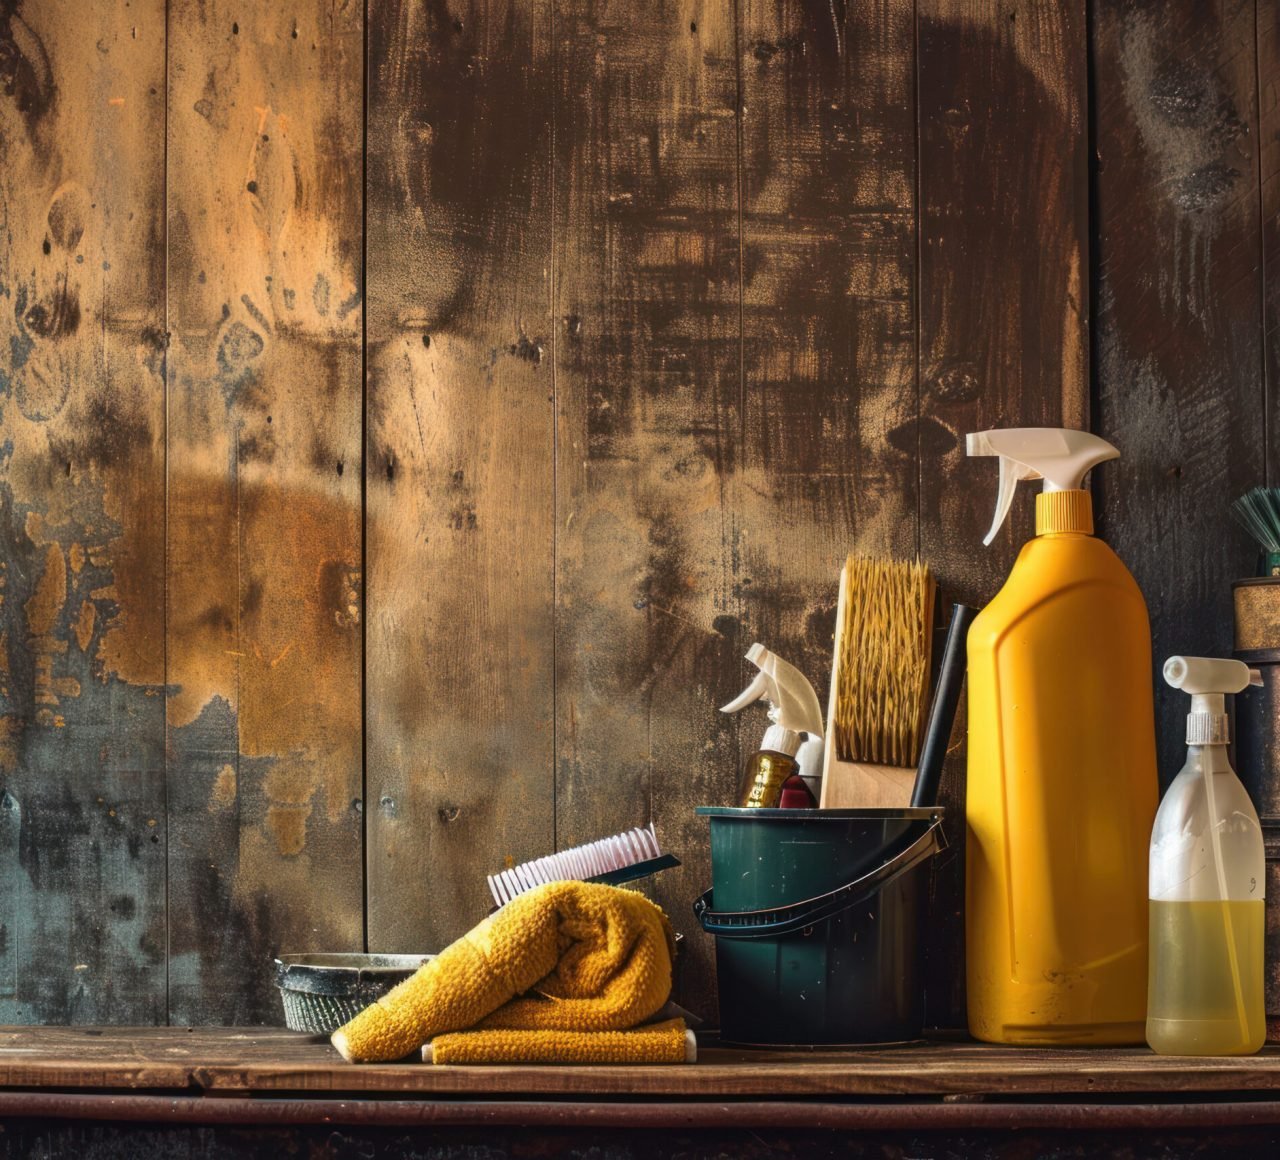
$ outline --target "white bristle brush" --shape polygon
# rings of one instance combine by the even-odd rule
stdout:
[[[673,855],[661,853],[653,823],[646,828],[639,828],[545,856],[487,876],[488,885],[496,904],[500,907],[519,895],[538,886],[554,881],[577,880],[615,885],[634,880],[681,863]]]

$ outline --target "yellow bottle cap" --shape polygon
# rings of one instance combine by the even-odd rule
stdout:
[[[1093,535],[1094,529],[1091,495],[1089,491],[1072,489],[1040,492],[1036,498],[1036,535],[1070,532]]]

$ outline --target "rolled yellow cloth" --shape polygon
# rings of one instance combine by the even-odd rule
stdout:
[[[676,1018],[628,1030],[586,1032],[542,1030],[482,1029],[438,1035],[423,1050],[424,1059],[435,1064],[677,1064],[695,1061],[696,1046],[682,1019]]]
[[[540,886],[505,905],[332,1035],[333,1046],[350,1062],[390,1061],[404,1058],[431,1038],[472,1028],[577,1032],[620,1031],[635,1027],[663,1007],[670,994],[674,939],[665,914],[638,892],[597,884],[567,881]]]

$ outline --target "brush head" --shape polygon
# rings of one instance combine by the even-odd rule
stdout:
[[[845,598],[842,622],[837,626],[836,703],[831,727],[839,760],[903,767],[914,767],[919,757],[930,678],[935,583],[927,564],[852,556],[846,561],[843,578]]]
[[[654,824],[635,829],[524,863],[488,876],[487,881],[496,905],[500,907],[522,893],[552,881],[577,880],[616,885],[655,873],[662,869],[680,865],[677,858],[660,850]]]
[[[1258,543],[1262,557],[1259,569],[1261,575],[1280,575],[1280,488],[1255,487],[1233,503],[1231,510],[1238,523],[1245,528]]]

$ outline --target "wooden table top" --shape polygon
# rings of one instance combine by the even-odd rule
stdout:
[[[1244,1058],[1160,1057],[1144,1049],[1018,1049],[958,1041],[897,1048],[804,1052],[731,1049],[701,1038],[698,1064],[681,1066],[509,1066],[453,1067],[413,1063],[352,1066],[342,1060],[324,1038],[272,1028],[0,1027],[0,1089],[32,1088],[196,1091],[211,1094],[276,1093],[400,1093],[404,1095],[470,1097],[529,1095],[572,1097],[665,1096],[694,1101],[729,1097],[816,1098],[908,1096],[937,1098],[993,1095],[1178,1094],[1280,1091],[1280,1046]]]

